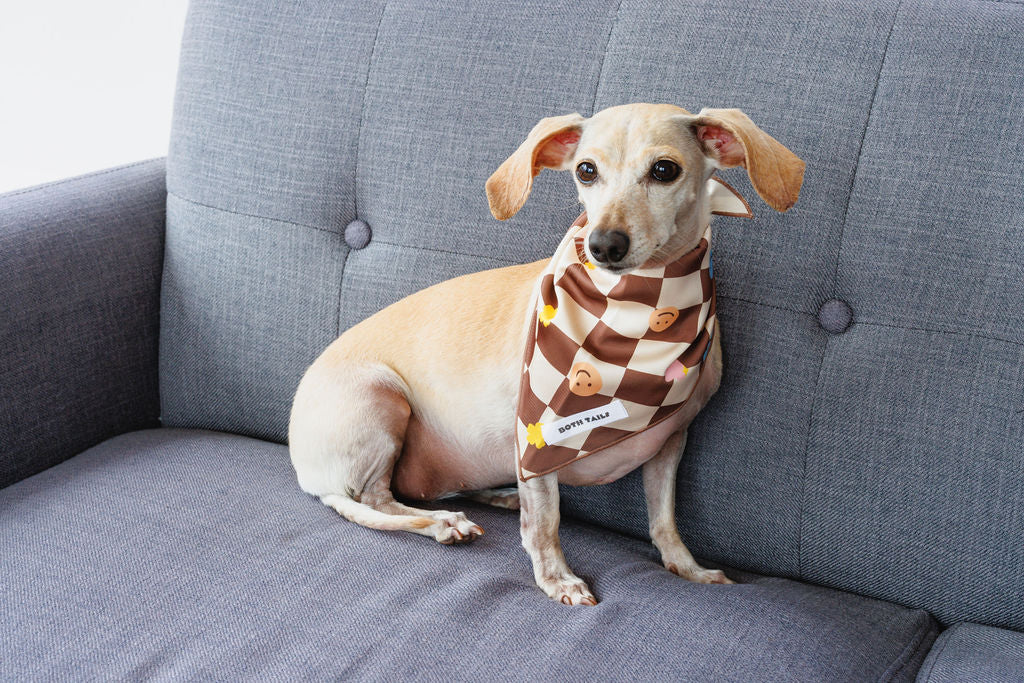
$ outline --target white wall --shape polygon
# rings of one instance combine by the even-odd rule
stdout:
[[[1,0],[0,5],[0,192],[166,154],[169,136],[174,84],[187,0]]]

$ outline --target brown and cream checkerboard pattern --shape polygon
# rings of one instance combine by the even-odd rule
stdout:
[[[664,420],[684,406],[696,385],[717,328],[710,225],[706,229],[698,246],[675,262],[662,268],[636,270],[622,277],[593,266],[586,252],[586,237],[590,234],[583,215],[570,229],[542,274],[530,336],[526,346],[516,419],[517,463],[522,481],[554,471]],[[706,184],[712,214],[751,218],[750,206],[732,187],[714,175]]]
[[[542,276],[534,326],[526,349],[517,413],[517,447],[520,478],[524,480],[555,470],[658,423],[680,409],[694,389],[716,329],[715,296],[709,225],[697,247],[666,267],[634,270],[623,277],[595,267],[589,260],[585,248],[588,226],[573,224]],[[576,433],[556,443],[545,442],[543,426],[619,401],[628,417]]]

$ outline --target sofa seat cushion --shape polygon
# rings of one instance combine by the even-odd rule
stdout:
[[[1024,633],[1010,630],[970,623],[958,623],[943,632],[935,642],[920,671],[917,679],[919,683],[981,683],[1018,682],[1024,679]]]
[[[649,544],[573,520],[562,520],[562,540],[569,562],[591,585],[602,604],[574,609],[550,601],[535,587],[528,559],[519,542],[517,514],[452,500],[488,533],[469,546],[442,546],[422,536],[369,530],[346,521],[297,489],[285,446],[222,433],[164,428],[122,435],[0,492],[0,639],[4,643],[0,679],[61,678],[181,678],[504,679],[851,680],[912,680],[938,630],[926,612],[788,580],[729,572],[741,585],[710,586],[690,584],[663,570]]]

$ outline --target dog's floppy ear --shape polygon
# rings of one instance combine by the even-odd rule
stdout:
[[[534,177],[544,168],[563,170],[568,168],[580,138],[584,118],[577,113],[546,118],[537,123],[522,144],[491,176],[486,183],[486,192],[491,212],[498,220],[505,220],[516,214],[525,202],[531,190]]]
[[[805,163],[772,137],[756,126],[750,118],[739,109],[703,109],[689,121],[705,153],[720,168],[742,166],[746,168],[753,187],[764,201],[775,210],[783,212],[792,207],[797,200],[802,183]]]

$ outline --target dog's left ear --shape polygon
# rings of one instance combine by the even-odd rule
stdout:
[[[742,166],[746,168],[753,187],[764,201],[775,210],[785,212],[795,204],[799,195],[805,166],[804,162],[779,142],[756,126],[751,119],[739,109],[702,109],[700,113],[690,119],[690,123],[706,155],[720,168]]]
[[[580,139],[582,126],[585,119],[577,113],[561,116],[544,118],[532,129],[527,138],[519,147],[491,176],[486,183],[486,192],[491,212],[498,220],[507,220],[520,210],[529,195],[534,177],[544,168],[563,170],[568,168]]]

